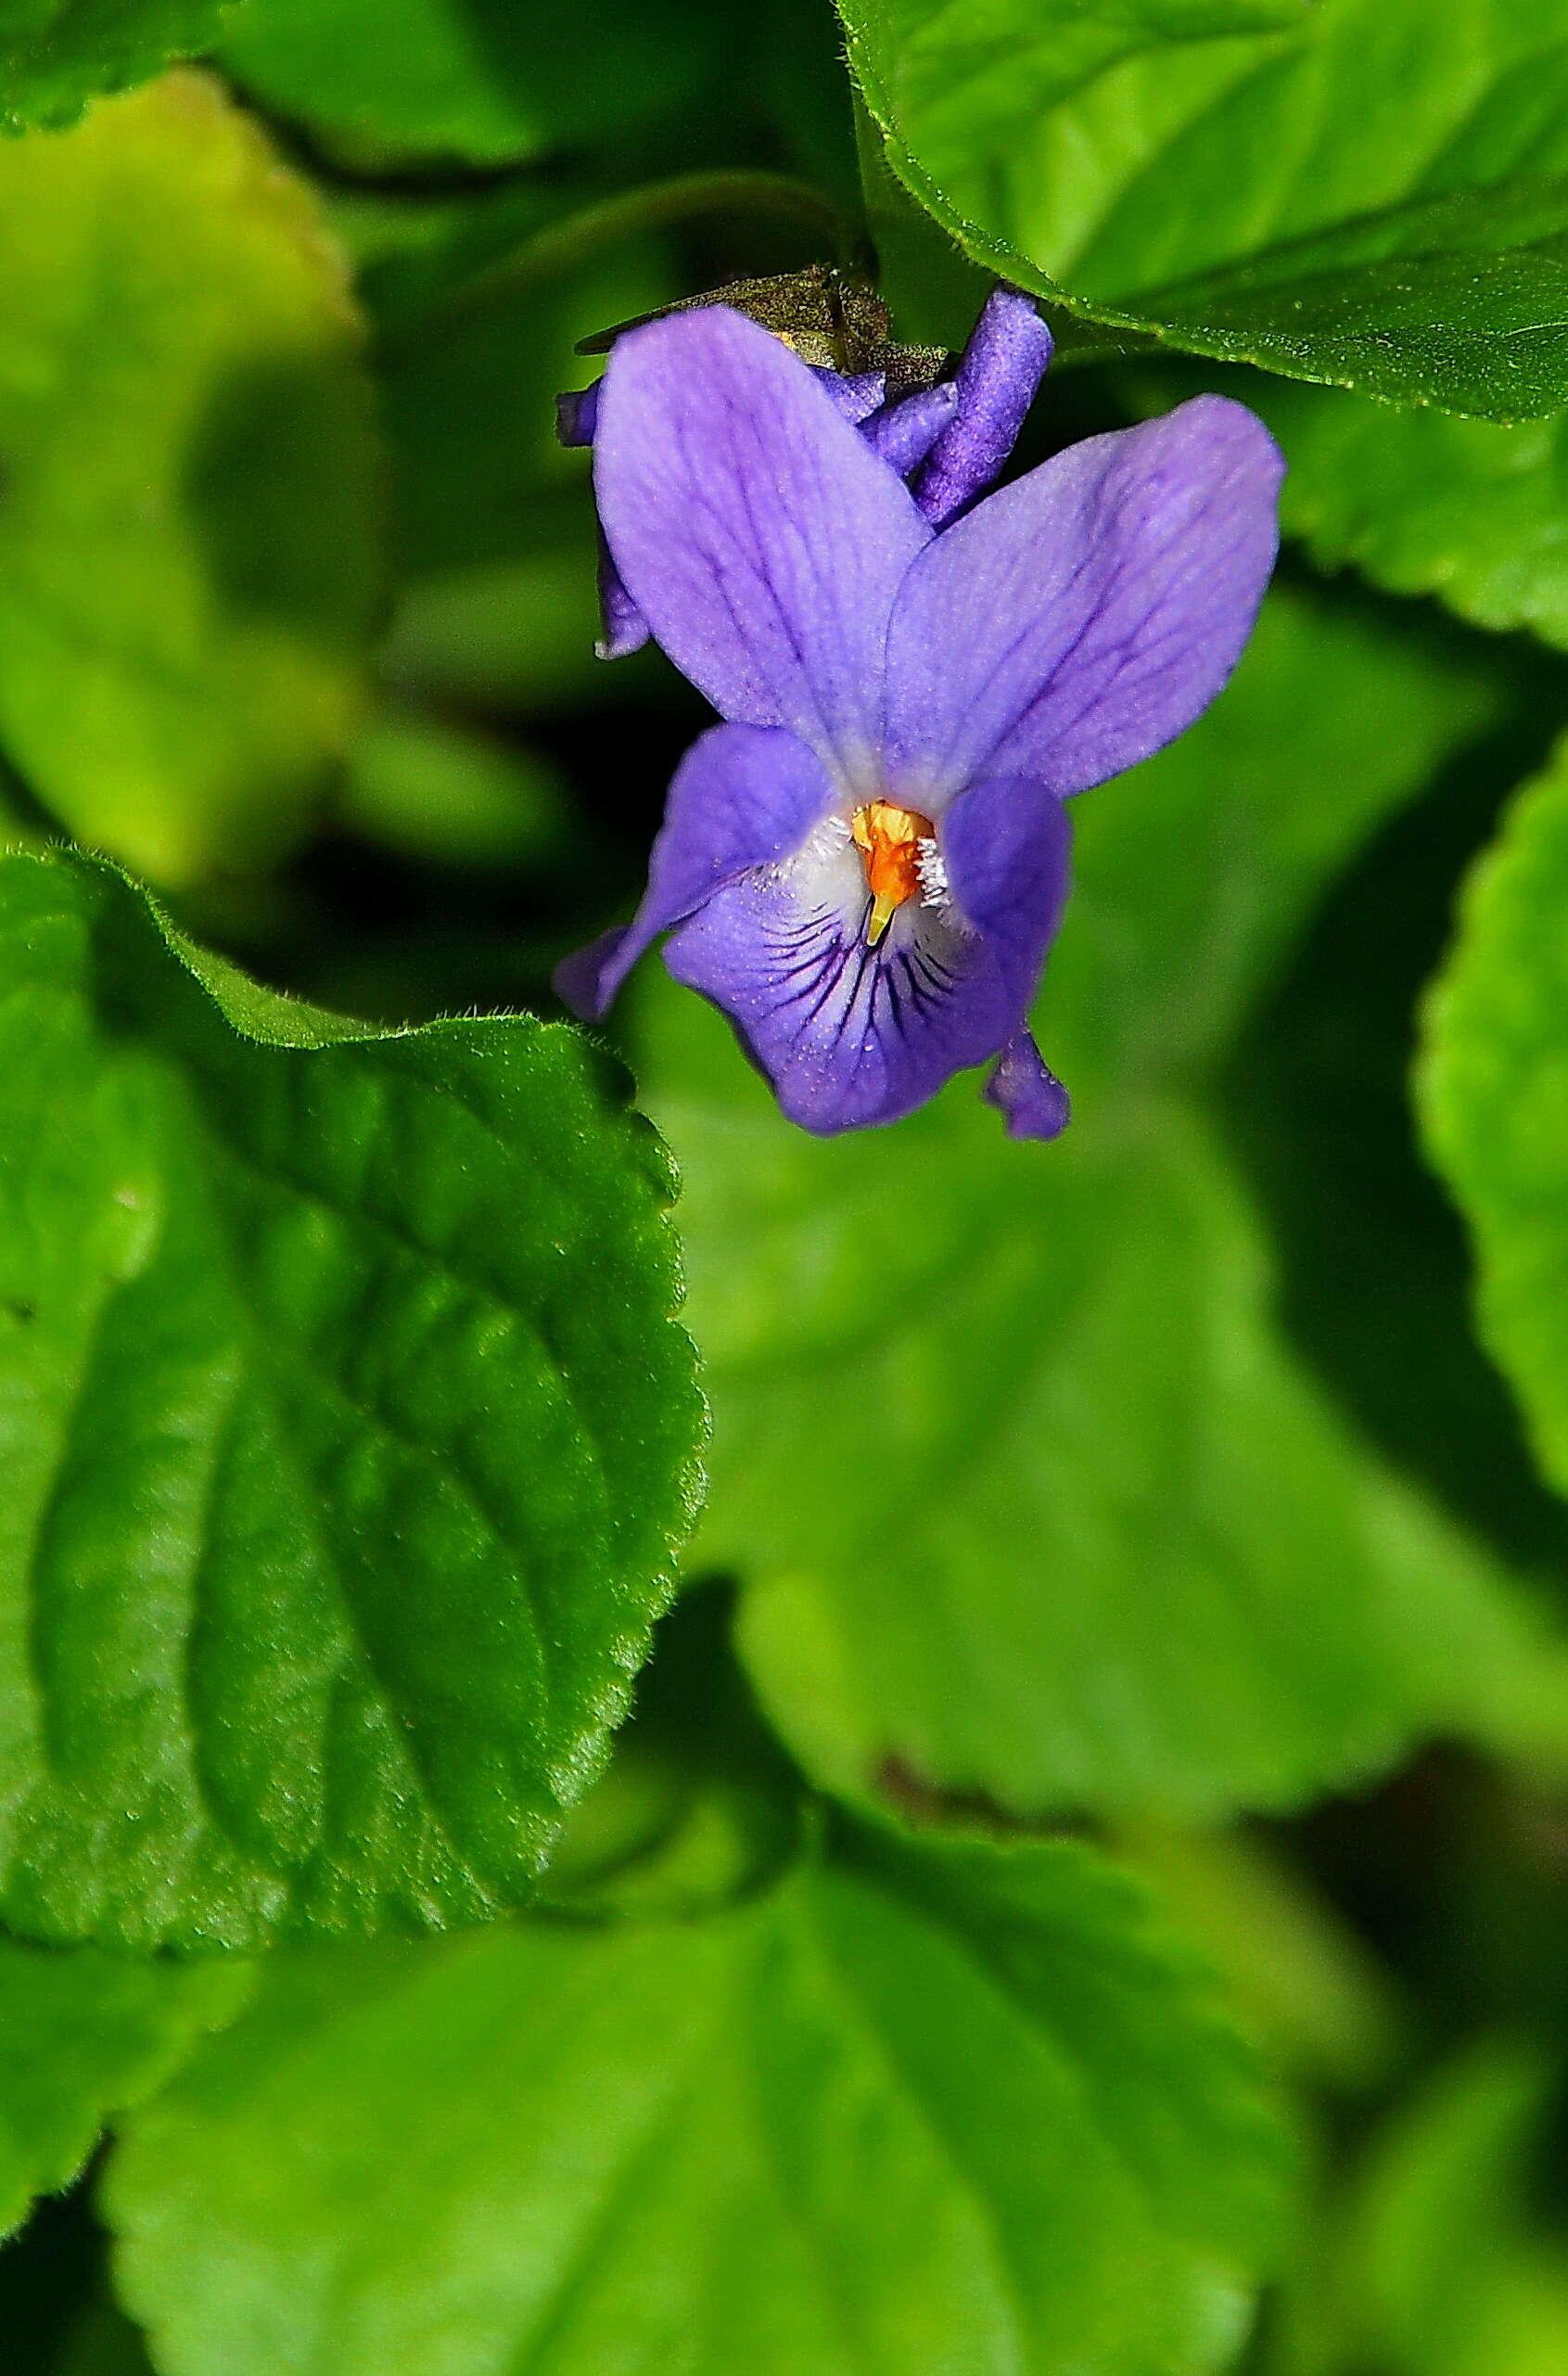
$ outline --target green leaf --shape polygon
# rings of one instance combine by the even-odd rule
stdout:
[[[123,2297],[147,2327],[164,2376],[381,2376],[391,2367],[461,2376],[606,2376],[606,2370],[678,2366],[689,2376],[830,2376],[940,2368],[955,2376],[1189,2376],[1227,2357],[1244,2317],[1243,2285],[1275,2247],[1287,2160],[1251,2061],[1130,1879],[1075,1843],[1001,1848],[840,1829],[831,1856],[733,1915],[674,1926],[528,1923],[442,1947],[276,1960],[249,2016],[132,2125],[107,2182]]]
[[[172,60],[200,54],[216,45],[235,0],[0,0],[0,129],[14,133],[37,125],[58,127],[73,121],[94,96],[123,91],[155,74]]]
[[[720,55],[723,18],[711,0],[664,0],[653,10],[642,0],[575,0],[571,10],[544,18],[508,0],[251,0],[234,20],[223,60],[242,84],[272,109],[358,145],[456,157],[482,166],[514,162],[614,136],[686,101]]]
[[[646,673],[633,658],[608,670],[595,658],[595,639],[602,631],[594,582],[591,522],[576,505],[568,527],[580,532],[513,559],[434,572],[405,588],[389,634],[384,665],[390,683],[440,705],[463,708],[507,708],[537,714],[557,707],[611,706],[623,693],[629,672],[637,671],[640,692],[646,692]]]
[[[970,0],[935,10],[926,0],[840,0],[857,78],[898,176],[975,262],[1094,319],[1212,358],[1256,363],[1281,374],[1506,421],[1547,414],[1568,402],[1568,8],[1556,0],[1522,11],[1509,0],[1454,0],[1435,12],[1421,0]]]
[[[620,711],[665,712],[695,736],[706,719],[699,698],[650,649],[607,667],[594,656],[601,625],[593,564],[592,509],[574,491],[567,506],[539,513],[544,533],[536,546],[503,560],[430,571],[404,587],[385,646],[382,664],[388,682],[412,697],[446,709],[516,710],[537,718],[592,709],[607,721]]]
[[[1519,1397],[1542,1472],[1560,1491],[1568,1492],[1568,1315],[1561,1290],[1568,1246],[1568,1062],[1561,1026],[1568,973],[1562,921],[1568,892],[1568,747],[1561,747],[1548,773],[1519,798],[1497,847],[1479,863],[1466,889],[1456,947],[1430,1001],[1418,1088],[1430,1148],[1472,1232],[1477,1258],[1479,1314],[1484,1340]]]
[[[171,883],[267,860],[296,837],[361,707],[366,643],[378,608],[378,469],[358,325],[344,275],[305,187],[208,81],[184,73],[96,109],[76,131],[0,146],[0,212],[9,227],[0,256],[0,442],[6,496],[0,507],[0,742],[33,791],[73,832]]]
[[[0,1176],[0,1450],[8,1485],[0,1539],[0,1917],[31,1936],[244,1945],[278,1932],[357,1933],[479,1919],[526,1897],[561,1811],[591,1779],[664,1598],[673,1546],[689,1523],[699,1412],[689,1344],[669,1318],[676,1293],[668,1165],[580,1035],[518,1016],[384,1036],[280,999],[169,935],[124,879],[83,859],[0,865],[0,1065],[7,1107]]]
[[[1319,888],[1374,824],[1419,792],[1437,758],[1486,722],[1489,697],[1456,653],[1435,671],[1421,644],[1301,598],[1275,597],[1234,685],[1187,738],[1076,807],[1077,885],[1036,1020],[1044,1048],[1077,1096],[1074,1128],[1050,1149],[1009,1143],[968,1079],[898,1129],[818,1143],[784,1125],[713,1014],[669,985],[653,993],[642,1027],[644,1093],[681,1156],[692,1311],[715,1412],[709,1514],[695,1559],[746,1579],[741,1641],[765,1705],[809,1770],[838,1791],[919,1782],[985,1792],[1018,1814],[1088,1804],[1205,1815],[1231,1807],[1278,1807],[1392,1758],[1414,1734],[1454,1723],[1535,1736],[1562,1725],[1568,1670],[1515,1603],[1493,1560],[1362,1442],[1297,1360],[1275,1313],[1277,1280],[1263,1230],[1215,1131],[1214,1094],[1226,1055]]]
[[[181,1965],[112,1958],[92,1949],[50,1950],[0,1939],[0,2234],[14,2229],[37,2196],[62,2189],[79,2175],[107,2119],[158,2090],[188,2055],[203,2034],[234,2017],[250,1983],[249,1969],[230,1964]]]

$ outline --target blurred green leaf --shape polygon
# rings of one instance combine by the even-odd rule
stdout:
[[[0,2233],[16,2226],[36,2196],[64,2188],[82,2169],[106,2120],[160,2088],[204,2034],[233,2017],[250,1982],[249,1968],[231,1963],[193,1965],[117,1959],[91,1949],[48,1950],[0,1938]]]
[[[1500,420],[1542,415],[1568,402],[1568,6],[1549,0],[1525,10],[1500,0],[966,0],[935,10],[926,0],[841,0],[854,70],[896,172],[950,235],[986,268],[1094,318],[1197,353]]]
[[[357,322],[345,279],[306,190],[208,81],[184,73],[96,108],[78,130],[0,145],[0,742],[33,791],[78,837],[110,849],[166,883],[266,861],[296,837],[355,719],[379,593],[378,463]]]
[[[575,0],[570,9],[538,10],[505,0],[250,0],[223,44],[223,62],[244,86],[271,108],[334,136],[425,155],[448,155],[483,165],[519,161],[590,142],[604,142],[688,100],[724,52],[726,19],[714,0]]]
[[[391,623],[382,659],[387,681],[402,694],[456,704],[546,712],[555,706],[645,690],[645,672],[635,658],[608,668],[596,658],[594,645],[601,628],[595,584],[592,518],[585,505],[572,505],[560,539],[513,559],[435,572],[405,588]]]
[[[860,200],[853,90],[844,71],[842,33],[833,0],[758,0],[746,68],[792,165],[852,210]]]
[[[1350,2313],[1361,2349],[1358,2360],[1399,2376],[1554,2376],[1568,2361],[1568,2247],[1536,2226],[1529,2209],[1530,2166],[1551,2106],[1555,2082],[1549,2063],[1516,2041],[1485,2041],[1439,2072],[1378,2138],[1358,2191],[1348,2241]]]
[[[366,275],[366,294],[383,326],[383,384],[401,553],[414,574],[509,557],[539,546],[542,531],[571,540],[573,563],[593,587],[593,530],[586,456],[562,448],[555,435],[557,392],[595,378],[601,366],[574,353],[578,339],[667,301],[678,292],[664,242],[629,225],[602,248],[572,249],[573,210],[529,185],[449,209],[419,253],[384,262]]]
[[[1041,2376],[1188,2376],[1225,2359],[1244,2319],[1244,2284],[1276,2249],[1288,2157],[1246,2052],[1131,1879],[1074,1843],[1001,1848],[838,1828],[827,1860],[805,1864],[771,1897],[722,1918],[672,1926],[529,1923],[443,1947],[274,1959],[250,2016],[132,2126],[107,2181],[123,2296],[148,2326],[165,2376],[382,2376],[391,2368],[484,2376],[679,2367],[690,2376],[857,2376],[866,2369]]]
[[[1542,1471],[1558,1490],[1568,1492],[1568,1307],[1562,1291],[1568,1253],[1568,1048],[1562,1024],[1568,990],[1568,747],[1561,747],[1548,773],[1519,797],[1496,848],[1479,863],[1466,889],[1456,946],[1428,1005],[1424,1055],[1417,1081],[1430,1148],[1473,1233],[1479,1272],[1479,1312],[1484,1340],[1521,1399]]]
[[[0,982],[7,1124],[0,1179],[0,1439],[8,1488],[0,1546],[0,1914],[30,1936],[247,1944],[278,1931],[351,1933],[478,1919],[527,1897],[563,1807],[581,1793],[620,1714],[692,1503],[699,1412],[689,1343],[669,1318],[677,1291],[667,1162],[580,1034],[519,1017],[382,1036],[269,993],[166,932],[123,877],[83,860],[12,859],[0,868]]]
[[[1568,1665],[1510,1592],[1495,1561],[1358,1438],[1298,1361],[1275,1316],[1276,1277],[1263,1230],[1217,1137],[1211,1104],[1222,1061],[1322,884],[1376,823],[1421,790],[1437,759],[1488,720],[1485,679],[1430,669],[1423,645],[1319,603],[1276,595],[1233,688],[1180,744],[1076,807],[1077,885],[1036,1022],[1078,1103],[1074,1129],[1049,1149],[1009,1143],[968,1079],[898,1129],[819,1143],[784,1124],[709,1009],[661,981],[642,1018],[644,1092],[681,1157],[692,1313],[716,1413],[708,1514],[695,1560],[745,1579],[741,1641],[765,1705],[808,1768],[835,1789],[978,1788],[1018,1814],[1084,1804],[1205,1816],[1232,1806],[1277,1807],[1392,1759],[1414,1734],[1458,1724],[1531,1741],[1565,1724]]]
[[[389,197],[339,201],[333,212],[363,263],[362,287],[376,320],[394,462],[400,547],[415,572],[481,562],[539,548],[551,533],[572,536],[578,554],[593,550],[587,455],[564,450],[556,436],[556,394],[596,379],[603,362],[576,352],[578,344],[690,292],[671,242],[678,229],[704,222],[742,241],[759,224],[787,225],[790,240],[838,251],[848,236],[844,211],[811,185],[777,172],[714,170],[666,176],[607,195],[586,182],[529,177],[440,205]]]
[[[1279,2061],[1329,2090],[1365,2093],[1386,2078],[1404,2047],[1409,2012],[1353,1927],[1291,1854],[1287,1844],[1261,1839],[1238,1827],[1220,1832],[1195,1832],[1152,1816],[1115,1827],[1114,1845],[1149,1876],[1190,1935],[1200,1943]]]
[[[365,722],[351,752],[338,813],[349,827],[409,855],[475,867],[529,865],[544,874],[559,864],[570,842],[572,816],[559,773],[542,757],[454,723],[387,703]]]
[[[593,530],[584,470],[583,491],[540,522],[545,541],[511,559],[430,572],[404,588],[381,657],[386,680],[402,697],[444,706],[543,715],[577,709],[598,712],[607,747],[627,711],[690,713],[695,734],[702,714],[697,697],[649,650],[606,665],[594,654],[601,625],[595,581]]]
[[[14,133],[34,126],[62,127],[79,117],[88,101],[97,95],[121,92],[154,75],[172,61],[210,50],[219,38],[237,0],[0,0],[0,129]]]

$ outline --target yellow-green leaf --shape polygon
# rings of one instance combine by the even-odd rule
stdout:
[[[36,795],[70,831],[168,884],[272,858],[297,835],[361,708],[366,645],[379,601],[379,474],[359,326],[342,265],[324,234],[313,199],[251,122],[202,77],[185,71],[95,109],[76,130],[0,145],[0,743]]]

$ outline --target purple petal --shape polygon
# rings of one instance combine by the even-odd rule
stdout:
[[[1020,1016],[1032,1002],[1047,950],[1054,937],[1068,891],[1071,829],[1066,811],[1055,796],[1026,778],[991,778],[969,787],[954,800],[939,822],[938,845],[950,895],[963,917],[988,940]]]
[[[873,452],[901,477],[908,477],[924,459],[955,414],[959,400],[956,383],[948,380],[885,404],[863,423],[861,434]]]
[[[940,535],[909,574],[899,599],[888,644],[887,747],[907,797],[924,805],[982,774],[1027,774],[1064,795],[1085,789],[1150,756],[1187,727],[1224,686],[1248,637],[1274,561],[1281,456],[1259,421],[1234,401],[1205,394],[1155,421],[1084,441],[995,494]]]
[[[956,916],[911,899],[897,911],[883,939],[873,948],[866,938],[867,898],[862,865],[843,830],[823,827],[792,865],[751,872],[722,888],[671,936],[664,954],[674,977],[705,994],[730,1016],[747,1052],[772,1083],[785,1116],[818,1135],[893,1121],[924,1104],[952,1074],[995,1054],[1023,1019],[1013,964]]]
[[[842,416],[853,426],[860,425],[882,405],[886,392],[886,375],[878,370],[854,374],[844,374],[824,366],[809,365],[813,377],[828,394]]]
[[[848,779],[868,782],[878,725],[886,632],[897,586],[932,533],[899,480],[844,420],[808,366],[767,331],[729,309],[715,306],[647,325],[619,339],[606,369],[594,450],[600,516],[623,581],[665,651],[727,718],[789,728]]]
[[[614,659],[629,656],[643,647],[650,639],[649,626],[621,581],[607,544],[601,532],[598,556],[598,588],[602,632],[594,647],[600,659]]]
[[[706,732],[684,756],[670,786],[663,825],[652,849],[647,889],[631,926],[610,933],[557,966],[554,984],[561,999],[587,1020],[601,1017],[641,955],[660,934],[687,916],[739,873],[790,858],[834,803],[834,789],[819,761],[787,732],[740,725],[720,725]]]
[[[992,482],[1010,454],[1052,353],[1052,336],[1031,299],[1013,288],[999,286],[988,299],[958,365],[956,376],[957,405],[953,419],[937,442],[914,489],[919,507],[934,525],[942,528]]]
[[[1003,1113],[1009,1136],[1018,1139],[1052,1140],[1061,1134],[1070,1121],[1070,1099],[1065,1087],[1045,1065],[1030,1031],[1022,1028],[1007,1042],[982,1090],[982,1096]]]

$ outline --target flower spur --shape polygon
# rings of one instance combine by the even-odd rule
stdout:
[[[1064,800],[1141,761],[1189,725],[1226,683],[1249,633],[1274,560],[1280,455],[1256,418],[1231,400],[1200,395],[1161,419],[1086,441],[975,503],[1015,434],[1026,366],[977,363],[910,486],[807,364],[750,319],[720,306],[652,322],[618,340],[600,389],[593,442],[599,517],[618,578],[656,640],[721,714],[678,767],[637,916],[562,966],[557,987],[580,1014],[601,1016],[634,963],[661,934],[670,973],[722,1007],[791,1119],[820,1134],[891,1121],[921,1105],[956,1071],[995,1059],[985,1091],[1016,1136],[1053,1137],[1067,1121],[1067,1096],[1037,1053],[1026,1022],[1067,891],[1069,828]]]

